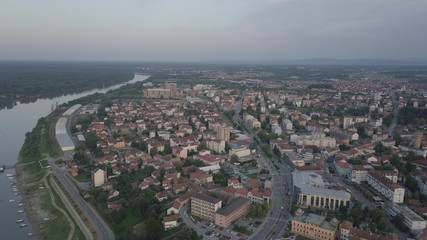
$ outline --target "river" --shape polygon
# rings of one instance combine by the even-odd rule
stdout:
[[[69,101],[95,93],[104,93],[110,90],[113,90],[127,84],[131,84],[145,80],[150,77],[146,75],[135,75],[133,79],[125,83],[113,85],[109,87],[84,91],[80,93],[65,95],[50,99],[39,99],[32,103],[21,104],[19,103],[11,109],[6,109],[0,110],[0,163],[4,164],[9,167],[13,166],[17,161],[18,156],[25,139],[25,133],[31,131],[36,124],[38,119],[47,115],[50,113],[52,105],[65,103]],[[11,174],[15,175],[15,169],[9,168],[0,174],[0,239],[27,239],[27,233],[33,232],[32,228],[25,214],[18,214],[17,211],[23,209],[17,205],[21,200],[21,195],[17,193],[11,184],[16,182],[16,179],[9,179],[5,174]],[[19,224],[16,223],[16,219],[24,218],[24,223],[28,225],[26,228],[19,228]]]

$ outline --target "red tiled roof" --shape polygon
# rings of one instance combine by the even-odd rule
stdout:
[[[350,164],[346,162],[341,161],[337,161],[337,165],[341,168],[350,168]]]

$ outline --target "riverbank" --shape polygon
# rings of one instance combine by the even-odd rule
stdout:
[[[26,171],[24,166],[19,166],[20,163],[22,163],[22,156],[19,156],[17,165],[15,167],[17,182],[18,189],[21,194],[22,198],[23,207],[29,221],[33,227],[33,229],[37,238],[41,238],[40,229],[36,226],[40,226],[42,223],[42,219],[49,217],[49,214],[41,209],[41,202],[40,200],[43,194],[41,191],[33,190],[37,188],[41,184],[41,180],[32,182],[33,177],[28,170]]]
[[[25,176],[27,172],[23,166],[18,166],[16,170],[18,176],[23,182],[19,186],[20,191],[22,191],[22,197],[23,207],[27,215],[29,221],[33,227],[34,235],[35,236],[40,239],[86,239],[62,201],[56,189],[52,187],[53,178],[49,176],[49,172],[44,172],[44,176],[42,179],[35,182],[31,182],[32,176]]]
[[[42,98],[54,98],[66,94],[72,94],[86,91],[91,89],[107,87],[125,82],[130,80],[134,74],[137,64],[106,62],[65,62],[23,61],[0,61],[0,82],[4,85],[0,90],[0,96],[5,96],[0,98],[0,109],[7,108],[13,108],[18,102],[23,103],[30,103]]]

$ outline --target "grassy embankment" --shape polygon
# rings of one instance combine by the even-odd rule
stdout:
[[[55,217],[46,221],[40,225],[40,234],[43,239],[66,239],[68,236],[71,228],[66,218],[58,209],[54,208],[51,204],[51,200],[49,194],[44,194],[41,196],[42,208],[47,210]],[[52,191],[54,198],[55,203],[62,209],[65,210],[69,217],[71,215],[61,200],[58,194],[54,191]],[[75,231],[73,235],[73,239],[79,240],[81,239],[85,239],[84,235],[78,227],[76,222],[73,220],[74,225],[76,226]],[[49,187],[53,190],[52,184],[49,181]],[[50,181],[54,180],[50,177],[47,178]]]
[[[57,118],[53,117],[47,117],[45,118],[40,118],[36,125],[31,132],[26,133],[26,139],[20,153],[19,161],[16,167],[18,175],[21,191],[24,197],[24,201],[28,216],[33,225],[34,229],[37,233],[40,239],[66,239],[70,230],[70,226],[64,215],[58,210],[52,206],[50,196],[46,189],[40,186],[44,186],[43,179],[47,171],[44,167],[48,164],[44,161],[39,161],[45,156],[58,157],[62,153],[55,139],[55,126]],[[53,191],[54,198],[57,205],[69,214],[67,210],[57,194]],[[77,227],[72,239],[84,239],[84,236],[80,229]]]

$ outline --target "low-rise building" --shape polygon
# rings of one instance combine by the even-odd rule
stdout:
[[[397,234],[393,233],[386,234],[385,236],[382,236],[369,231],[367,231],[353,227],[353,223],[348,221],[343,221],[339,226],[339,228],[337,234],[337,238],[340,240],[399,240],[399,238]]]
[[[366,182],[367,180],[367,174],[370,169],[371,171],[371,168],[363,167],[365,166],[355,165],[350,165],[350,176],[349,178],[351,182],[354,182],[359,184],[362,182]]]
[[[154,88],[152,89],[144,89],[143,92],[143,96],[146,98],[170,98],[172,97],[172,93],[170,89]]]
[[[309,206],[319,208],[324,208],[333,210],[337,209],[341,206],[348,206],[351,198],[350,194],[342,190],[328,189],[325,185],[321,176],[315,173],[311,172],[304,172],[294,171],[292,174],[293,178],[294,188],[295,197],[298,205]]]
[[[399,214],[403,214],[403,224],[407,227],[414,233],[420,232],[420,231],[424,230],[427,226],[427,221],[414,212],[412,210],[405,206],[401,206],[395,203],[389,202],[387,202],[384,206],[384,210],[385,210],[387,214],[393,217]]]
[[[262,204],[266,201],[269,205],[271,203],[272,191],[271,189],[267,188],[262,189],[258,188],[254,188],[247,193],[246,197],[250,199],[251,203],[254,204],[258,203]]]
[[[205,163],[205,164],[210,165],[214,165],[218,164],[226,162],[225,161],[225,159],[215,155],[210,154],[200,155],[202,154],[198,154],[193,156],[194,159],[199,159]]]
[[[200,167],[199,169],[206,173],[213,172],[211,173],[216,173],[220,171],[221,168],[219,164],[215,164],[217,165],[211,165],[203,167]]]
[[[317,240],[335,240],[336,231],[338,222],[334,219],[329,222],[324,219],[327,219],[323,216],[312,213],[307,215],[295,216],[292,222],[292,227],[291,231],[296,234],[312,239]]]
[[[235,155],[240,158],[242,157],[249,156],[251,154],[251,150],[245,146],[243,146],[239,148],[234,148],[230,149],[229,154],[230,159],[231,157],[231,156]]]
[[[220,209],[222,205],[222,201],[219,199],[206,195],[198,193],[195,194],[195,195],[191,197],[191,214],[199,217],[203,219],[208,221],[215,222],[215,213]]]
[[[419,173],[414,175],[414,179],[418,182],[418,184],[420,191],[423,195],[427,195],[427,173]]]
[[[165,230],[168,230],[174,228],[178,226],[178,222],[176,221],[181,218],[179,214],[175,215],[172,215],[163,217],[163,225]]]
[[[309,133],[304,133],[292,134],[290,137],[290,142],[293,142],[297,144],[297,146],[306,146],[311,145],[316,146],[323,149],[326,148],[332,148],[336,147],[336,139],[331,137],[326,137],[325,133],[321,132],[313,132]]]
[[[337,172],[340,177],[344,177],[349,178],[351,172],[350,165],[350,164],[345,161],[335,161],[335,168]]]
[[[292,130],[293,125],[291,121],[288,119],[283,119],[282,121],[282,125],[285,129],[286,130]]]
[[[246,198],[242,197],[237,197],[232,200],[224,207],[218,210],[216,214],[215,215],[215,224],[222,227],[226,228],[230,226],[232,222],[238,219],[243,216],[248,212],[250,204],[250,200]]]
[[[170,132],[168,131],[158,131],[157,133],[159,137],[161,137],[165,140],[169,141],[170,139]]]
[[[284,155],[285,159],[287,159],[292,162],[295,166],[299,167],[303,166],[307,164],[308,165],[312,162],[312,158],[311,160],[305,159],[303,155],[299,153],[293,152],[285,152]]]

